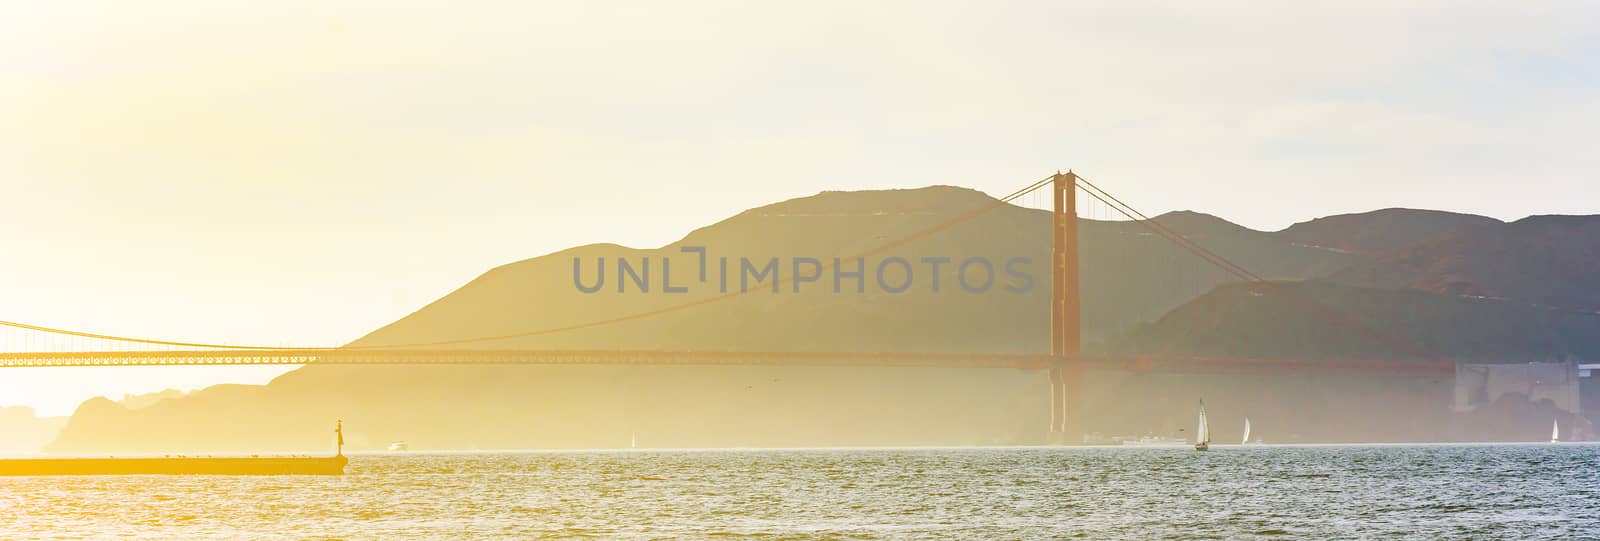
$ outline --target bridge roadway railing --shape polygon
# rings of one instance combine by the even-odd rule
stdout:
[[[1046,355],[850,352],[709,351],[679,350],[580,350],[339,348],[335,349],[291,349],[73,352],[34,352],[0,353],[0,367],[247,365],[298,365],[302,364],[365,365],[405,364],[418,365],[464,365],[487,364],[536,365],[603,364],[636,365],[779,365],[1008,368],[1039,368],[1049,359]]]
[[[1182,356],[1081,355],[1063,359],[1041,354],[895,352],[812,352],[681,350],[566,350],[478,349],[288,348],[284,349],[69,352],[0,352],[0,368],[55,367],[273,365],[577,365],[581,364],[646,365],[854,366],[1036,369],[1077,364],[1089,369],[1140,372],[1273,374],[1330,373],[1432,377],[1453,374],[1453,361],[1362,360],[1356,359],[1270,359]]]

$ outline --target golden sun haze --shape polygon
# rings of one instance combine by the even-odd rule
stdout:
[[[825,190],[954,184],[998,194],[1061,167],[1113,178],[1116,191],[1151,212],[1193,208],[1266,230],[1321,215],[1393,206],[1444,208],[1514,219],[1531,213],[1588,212],[1600,115],[1592,57],[1600,51],[1591,4],[1342,3],[1337,6],[1131,3],[679,3],[93,2],[13,3],[0,8],[0,221],[5,234],[0,270],[0,319],[111,333],[216,342],[336,346],[397,319],[495,266],[594,241],[653,248],[746,208]],[[88,396],[267,379],[277,368],[172,368],[166,369],[8,371],[0,381],[0,404],[24,404],[62,415]],[[1292,209],[1261,203],[1294,198]]]

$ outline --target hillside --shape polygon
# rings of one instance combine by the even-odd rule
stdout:
[[[1295,224],[1277,233],[1280,236],[1305,245],[1363,254],[1379,254],[1409,247],[1421,242],[1464,229],[1497,225],[1504,222],[1482,216],[1431,210],[1393,208],[1361,213],[1343,214],[1319,218]]]
[[[55,438],[68,419],[64,417],[38,417],[32,408],[17,406],[0,408],[0,434],[4,434],[4,438],[0,440],[0,456],[11,455],[24,455],[37,453],[48,443]]]
[[[1045,349],[1049,218],[1044,212],[999,205],[979,192],[949,186],[910,190],[831,192],[750,209],[654,250],[591,244],[495,268],[441,299],[352,343],[358,346],[449,343],[451,347],[815,351],[1037,352]],[[344,418],[351,449],[378,449],[402,439],[417,449],[616,448],[633,436],[649,447],[1040,444],[1049,398],[1045,377],[1031,371],[875,368],[588,366],[423,366],[349,367],[312,365],[262,386],[222,385],[133,409],[104,399],[85,402],[48,450],[59,453],[272,452],[326,448],[329,419]],[[1080,221],[1085,346],[1134,353],[1311,358],[1405,358],[1393,345],[1276,301],[1285,292],[1314,300],[1448,357],[1497,363],[1600,355],[1591,316],[1515,300],[1462,297],[1464,291],[1512,292],[1530,299],[1591,291],[1595,281],[1568,270],[1583,267],[1594,236],[1583,218],[1537,218],[1510,224],[1456,214],[1393,210],[1312,222],[1280,232],[1257,232],[1199,212],[1174,212],[1156,218],[1161,224],[1281,284],[1245,287],[1134,223]],[[1449,381],[1334,377],[1095,373],[1083,391],[1089,431],[1129,435],[1176,430],[1188,424],[1192,399],[1203,395],[1218,415],[1247,414],[1279,430],[1276,441],[1518,440],[1531,418],[1555,414],[1531,403],[1501,403],[1494,418],[1451,415]],[[1432,287],[1427,272],[1473,277],[1474,290]],[[1532,290],[1511,288],[1517,264],[1550,282]],[[990,263],[994,279],[970,268],[963,283],[958,264],[974,256]],[[856,255],[865,255],[859,277],[834,276],[836,256],[845,272]],[[745,259],[754,271],[773,260],[777,280],[744,276]],[[875,270],[891,258],[903,258],[906,269],[891,266],[883,283]],[[1418,239],[1416,245],[1376,254],[1394,239]],[[750,292],[718,300],[724,290],[736,293],[748,277]],[[1473,253],[1484,245],[1496,247],[1493,258]]]
[[[1111,347],[1118,352],[1134,354],[1172,354],[1223,357],[1316,359],[1419,359],[1419,355],[1395,347],[1389,338],[1403,340],[1419,350],[1446,359],[1482,363],[1553,361],[1600,358],[1600,314],[1537,307],[1511,301],[1443,295],[1414,290],[1398,291],[1363,288],[1327,282],[1313,282],[1225,285],[1175,310],[1152,325],[1143,326]],[[1308,302],[1320,306],[1321,310],[1306,309]]]
[[[1345,284],[1384,289],[1410,289],[1447,294],[1507,299],[1515,302],[1586,311],[1600,310],[1600,253],[1600,216],[1534,216],[1513,222],[1467,228],[1368,260],[1359,261],[1351,267],[1334,274],[1331,279]]]
[[[1420,292],[1370,289],[1323,282],[1224,285],[1116,341],[1112,348],[1121,354],[1169,354],[1248,358],[1416,360],[1388,340],[1401,339],[1430,355],[1458,361],[1482,363],[1558,362],[1600,358],[1600,315],[1537,307],[1521,303]],[[1592,438],[1595,430],[1591,422],[1520,395],[1509,395],[1485,408],[1468,413],[1451,412],[1453,379],[1343,377],[1334,375],[1218,377],[1146,375],[1115,387],[1114,396],[1152,397],[1147,401],[1108,400],[1096,404],[1097,411],[1117,413],[1126,424],[1182,407],[1180,398],[1203,394],[1209,409],[1250,416],[1258,422],[1291,429],[1306,441],[1538,441],[1548,436],[1548,421],[1554,416]],[[1585,405],[1586,416],[1600,411]],[[1308,302],[1322,309],[1307,310]]]
[[[221,385],[133,411],[106,400],[86,402],[50,449],[59,453],[300,450],[324,448],[329,420],[343,417],[354,449],[382,448],[394,440],[407,440],[415,448],[616,447],[632,433],[651,446],[974,444],[1035,442],[1046,415],[1047,385],[1035,372],[926,369],[564,366],[556,367],[365,367],[309,366],[262,386]],[[869,260],[986,257],[1000,273],[991,291],[977,295],[960,289],[954,262],[941,267],[938,293],[930,271],[903,293],[884,292],[870,270],[864,292],[848,281],[834,294],[831,274],[795,293],[790,284],[696,307],[602,326],[464,345],[470,347],[1037,352],[1046,346],[1048,215],[1044,212],[1005,206],[893,248]],[[360,346],[445,341],[555,328],[659,309],[718,295],[718,272],[699,281],[697,255],[680,251],[685,246],[706,246],[708,261],[781,258],[780,276],[790,274],[793,259],[857,254],[993,204],[979,192],[949,186],[913,190],[829,192],[745,211],[656,250],[594,244],[498,267],[428,306],[353,343]],[[1082,222],[1085,332],[1091,343],[1158,316],[1224,281],[1227,276],[1189,260],[1135,223]],[[1274,276],[1293,279],[1329,273],[1350,263],[1349,255],[1297,246],[1281,238],[1199,215],[1184,215],[1190,226],[1214,250]],[[616,292],[618,257],[655,263],[652,292]],[[591,283],[596,260],[609,260],[607,286],[594,293],[581,293],[573,282],[574,257]],[[1029,260],[1035,286],[1023,294],[1007,291],[1024,283],[1003,272],[1003,262],[1018,257]],[[684,293],[664,293],[660,274],[667,258]]]

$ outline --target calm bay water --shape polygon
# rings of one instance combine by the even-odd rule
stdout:
[[[1399,446],[1219,447],[1206,454],[1183,448],[1053,448],[676,451],[356,455],[344,477],[171,477],[145,476],[0,478],[0,538],[129,539],[389,539],[702,538],[706,537],[895,539],[904,538],[1009,539],[1076,537],[1096,539],[1299,537],[1600,538],[1600,445],[1468,445],[1464,446]]]

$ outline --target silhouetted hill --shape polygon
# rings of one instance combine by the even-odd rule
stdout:
[[[1040,352],[1046,350],[1049,232],[1048,213],[1006,206],[974,215],[995,200],[972,190],[942,186],[911,190],[829,192],[749,210],[691,233],[679,242],[649,250],[601,244],[579,247],[495,268],[443,298],[356,341],[353,345],[447,344],[451,347],[808,351]],[[313,365],[291,372],[264,386],[221,385],[133,410],[106,400],[85,402],[51,447],[52,452],[263,452],[327,448],[331,419],[343,418],[351,449],[380,449],[399,439],[418,449],[618,447],[635,434],[646,447],[881,445],[1039,443],[1048,420],[1049,387],[1041,373],[1032,371],[845,367],[489,366],[422,366],[352,367]],[[1080,221],[1084,334],[1093,349],[1148,322],[1162,321],[1133,335],[1150,347],[1245,347],[1233,329],[1180,323],[1202,307],[1230,305],[1205,298],[1163,319],[1163,314],[1232,279],[1135,223]],[[1175,423],[1186,427],[1196,392],[1218,397],[1219,412],[1234,406],[1283,408],[1280,428],[1318,419],[1293,417],[1305,407],[1389,410],[1439,406],[1437,386],[1350,380],[1335,384],[1304,378],[1252,379],[1245,389],[1237,376],[1098,374],[1085,399],[1096,408],[1090,429],[1136,435]],[[1261,275],[1288,281],[1322,277],[1361,261],[1358,255],[1314,247],[1279,233],[1257,232],[1196,212],[1160,216],[1159,221]],[[1283,433],[1279,441],[1401,440],[1417,433],[1404,427],[1332,423]],[[726,276],[727,291],[739,291],[743,258],[759,269],[775,257],[781,284],[756,280],[749,293],[716,301]],[[982,293],[967,292],[957,272],[964,258],[988,260],[995,279]],[[878,283],[877,265],[902,257],[914,276],[904,292]],[[619,292],[621,259],[651,284],[647,294],[631,281]],[[849,271],[853,255],[866,255],[860,278],[833,276],[834,257]],[[1348,346],[1312,341],[1319,354],[1346,353]],[[967,269],[968,286],[987,283],[979,265]],[[904,277],[904,269],[893,265],[885,275],[891,284]],[[787,278],[815,273],[821,278],[796,285]],[[1289,345],[1267,342],[1253,347],[1296,351]],[[706,266],[685,247],[705,247]],[[1347,404],[1370,389],[1388,392]],[[934,274],[928,258],[949,258]],[[1165,335],[1161,329],[1183,329],[1192,335]],[[1388,309],[1388,300],[1373,298],[1374,307]],[[502,339],[455,343],[490,335]]]
[[[1192,211],[1176,211],[1153,217],[1154,221],[1266,278],[1297,279],[1324,276],[1347,266],[1356,260],[1354,256],[1304,245],[1280,234],[1253,230],[1211,215]],[[1165,263],[1184,273],[1215,273],[1219,271],[1195,257],[1180,251],[1165,250],[1172,260]],[[1112,222],[1126,235],[1157,242],[1164,247],[1168,241],[1153,236],[1144,226],[1123,222]],[[1107,246],[1106,251],[1116,252],[1117,246]]]
[[[187,394],[183,391],[174,389],[168,389],[162,391],[139,394],[125,394],[122,399],[117,401],[122,406],[129,409],[137,409],[149,406],[158,403],[163,400],[183,397]]]
[[[1379,290],[1322,282],[1225,285],[1118,340],[1111,347],[1120,353],[1158,355],[1167,354],[1246,358],[1362,360],[1417,360],[1418,356],[1393,346],[1390,337],[1404,340],[1429,355],[1457,361],[1487,363],[1556,362],[1600,358],[1600,315],[1548,309],[1498,300],[1456,297],[1411,290]],[[1204,396],[1212,419],[1251,417],[1259,435],[1261,426],[1276,427],[1269,440],[1399,442],[1434,441],[1539,441],[1547,437],[1552,417],[1592,438],[1592,422],[1523,395],[1505,395],[1489,406],[1470,412],[1453,412],[1453,378],[1347,376],[1329,373],[1305,376],[1193,376],[1154,374],[1113,374],[1097,384],[1089,406],[1097,413],[1090,427],[1101,431],[1165,420],[1169,425],[1185,420],[1173,414],[1196,396]],[[1307,302],[1319,304],[1323,309],[1306,310]]]
[[[0,407],[0,434],[5,435],[0,440],[0,455],[21,455],[40,453],[47,443],[51,442],[67,422],[67,417],[38,417],[32,408],[20,406]]]
[[[524,367],[361,367],[309,366],[263,386],[218,386],[132,411],[110,402],[85,404],[52,448],[56,452],[266,451],[323,447],[330,419],[344,418],[353,448],[381,448],[392,440],[406,440],[416,449],[620,446],[632,432],[651,446],[953,444],[1034,442],[1046,416],[1047,388],[1034,372],[929,369],[562,366]],[[846,277],[835,294],[830,268],[818,282],[783,284],[775,294],[764,281],[746,295],[651,317],[574,330],[458,345],[484,348],[719,349],[724,350],[1037,352],[1045,349],[1049,216],[1044,212],[1005,206],[868,256],[868,266],[895,255],[916,264],[914,286],[901,294],[879,288],[874,267],[865,268],[865,288]],[[729,257],[728,290],[739,289],[739,257],[759,265],[777,256],[780,276],[790,276],[795,258],[813,257],[827,265],[992,205],[992,197],[953,186],[912,190],[829,192],[745,211],[656,250],[595,244],[494,268],[457,291],[353,343],[359,346],[442,342],[563,327],[663,309],[720,295],[720,258]],[[1155,317],[1228,279],[1133,223],[1083,221],[1081,226],[1085,330],[1091,342]],[[1204,237],[1211,248],[1276,276],[1297,278],[1331,272],[1350,263],[1347,255],[1298,247],[1273,236],[1191,213],[1173,227]],[[965,292],[955,272],[967,257],[985,257],[995,268],[994,286],[982,294]],[[637,265],[649,257],[651,292],[618,292],[617,257]],[[605,286],[585,294],[574,285],[574,257],[586,283],[593,284],[598,257],[607,259]],[[1018,256],[1035,283],[1023,294],[1004,289],[1027,284],[1005,272],[1004,263]],[[705,246],[710,274],[700,281],[698,255],[679,250],[685,246]],[[661,283],[664,260],[670,260],[672,283],[690,290],[666,294]],[[949,257],[938,273],[939,292],[924,258]],[[983,283],[981,265],[969,269],[971,286]]]
[[[1490,226],[1503,223],[1490,217],[1431,210],[1392,208],[1368,212],[1330,216],[1299,223],[1280,231],[1278,235],[1306,245],[1350,252],[1374,254],[1405,248],[1417,243],[1466,228]]]
[[[1237,235],[1250,236],[1270,236],[1271,234],[1250,229],[1212,215],[1189,210],[1170,212],[1156,216],[1153,220],[1165,226],[1184,233],[1192,238],[1200,239],[1209,238],[1226,238]]]
[[[1501,298],[1519,302],[1591,311],[1600,309],[1600,216],[1534,216],[1509,223],[1498,223],[1462,229],[1370,260],[1361,261],[1331,277],[1336,281],[1359,286],[1392,289],[1414,289],[1444,294]]]
[[[1509,301],[1442,295],[1413,290],[1382,290],[1315,281],[1294,283],[1235,284],[1219,287],[1120,340],[1112,347],[1121,352],[1139,354],[1171,354],[1225,357],[1299,359],[1418,359],[1420,355],[1399,348],[1382,336],[1394,337],[1438,357],[1468,362],[1493,363],[1600,359],[1600,314],[1537,307]],[[1330,317],[1327,311],[1305,309],[1308,301],[1339,315]]]

